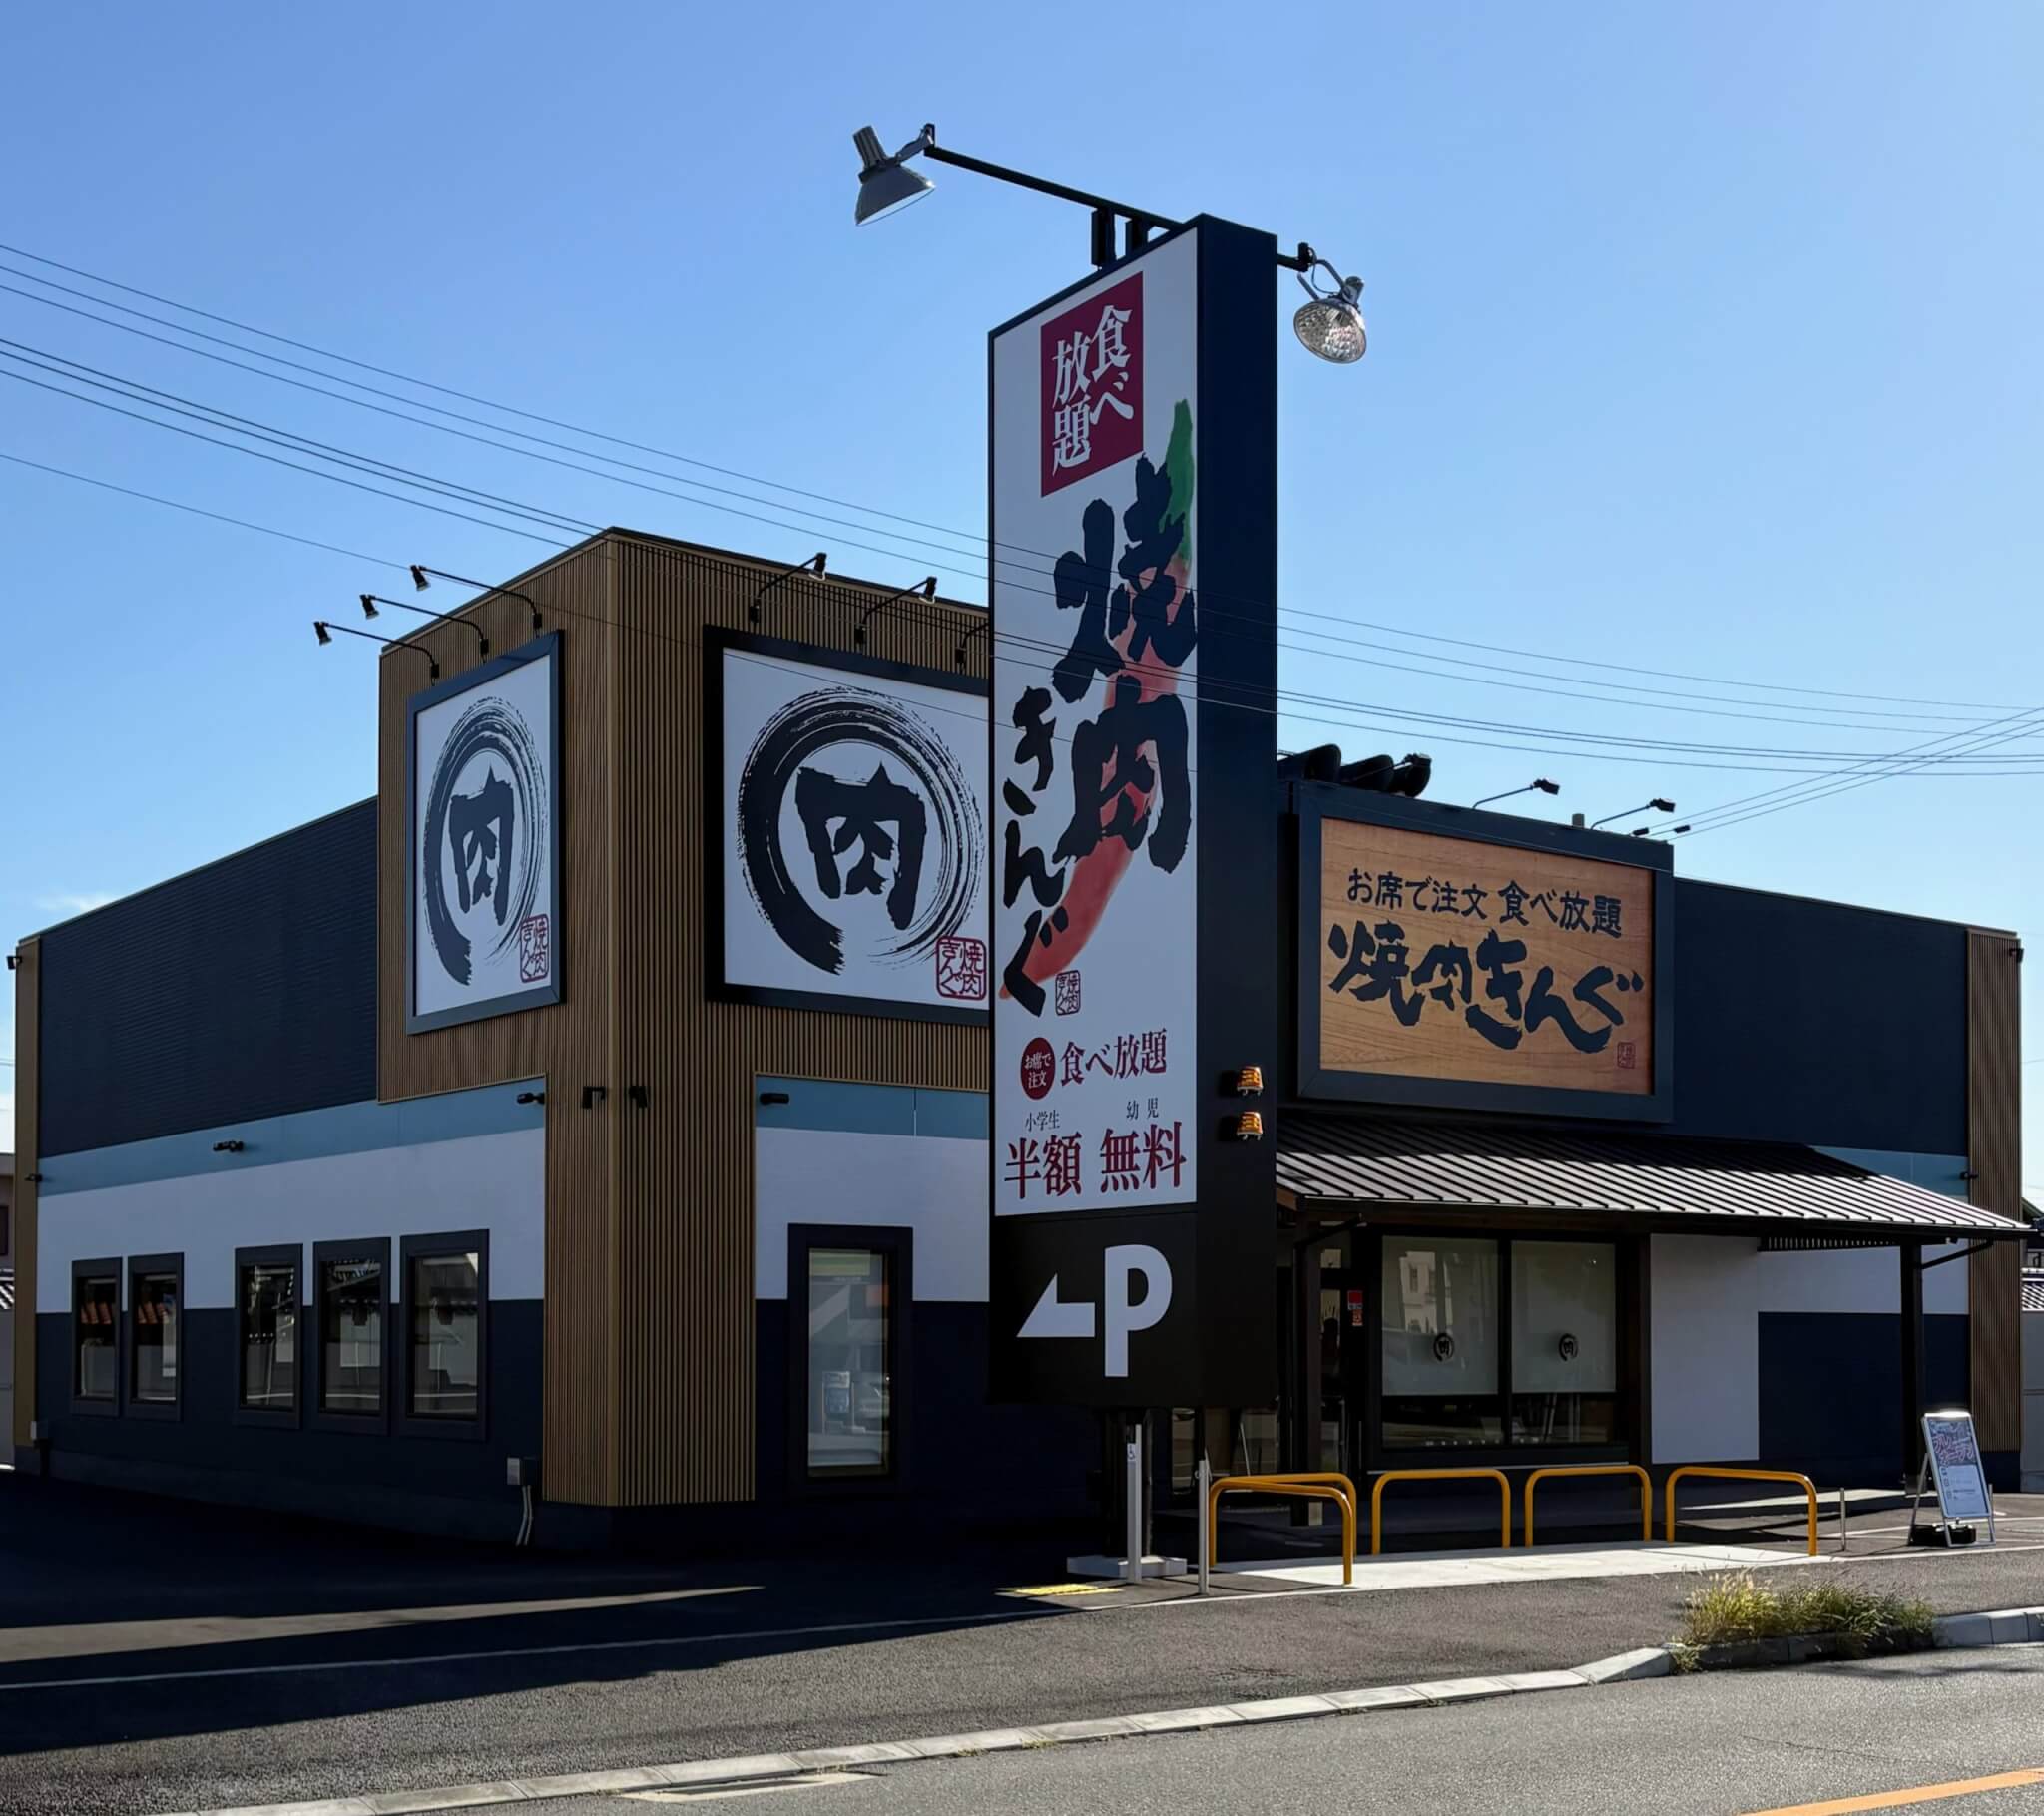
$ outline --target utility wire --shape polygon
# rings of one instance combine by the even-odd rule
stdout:
[[[556,419],[398,371],[360,360],[353,357],[195,306],[64,263],[26,249],[0,243],[0,250],[50,268],[60,270],[104,287],[135,295],[169,308],[234,328],[238,331],[310,353],[324,359],[374,373],[422,389],[457,398],[500,413],[562,429],[573,434],[654,455],[659,458],[692,466],[757,485],[856,511],[866,515],[929,529],[977,544],[981,542],[976,533],[957,530],[916,518],[789,485],[647,444],[640,443],[581,426],[561,419]],[[1914,696],[1894,696],[1825,688],[1813,688],[1791,684],[1731,680],[1572,657],[1559,657],[1550,652],[1523,651],[1473,640],[1454,638],[1412,630],[1408,627],[1376,624],[1343,616],[1310,613],[1304,615],[1325,618],[1328,622],[1350,625],[1358,624],[1396,635],[1410,636],[1421,640],[1520,656],[1536,661],[1596,668],[1617,673],[1653,676],[1662,679],[1680,679],[1758,690],[1822,697],[1858,699],[1891,704],[1921,704],[1983,707],[1985,703],[1979,702],[1926,699]],[[135,315],[194,338],[204,338],[221,345],[308,372],[422,408],[433,409],[438,407],[393,393],[383,392],[318,368],[304,366],[239,343],[135,310],[130,309],[107,298],[76,290],[30,272],[14,271],[10,274],[91,302],[99,307],[110,308]],[[544,440],[500,425],[460,416],[455,412],[438,411],[482,427],[488,427],[536,441]],[[999,547],[1014,547],[1045,560],[1052,560],[1050,552],[1026,549],[1021,545],[1000,544]],[[592,457],[607,460],[612,458],[598,454]],[[587,450],[570,448],[566,451],[583,452]],[[110,322],[105,324],[118,327],[124,324]],[[558,447],[565,444],[546,443]],[[34,300],[47,301],[36,296]],[[192,352],[200,349],[186,348]],[[1,271],[10,267],[0,266]]]
[[[1524,749],[1534,753],[1590,756],[1599,760],[1641,760],[1630,753],[1645,751],[1653,753],[1654,759],[1671,766],[1756,771],[1763,771],[1772,766],[1774,773],[1809,773],[1801,764],[1789,763],[1717,762],[1697,760],[1703,756],[1733,756],[1777,759],[1783,756],[1820,758],[1844,757],[1859,760],[1878,760],[1882,753],[1832,752],[1794,748],[1780,750],[1769,747],[1725,745],[1679,744],[1661,740],[1628,739],[1604,734],[1570,731],[1563,728],[1523,725],[1422,713],[1377,702],[1356,701],[1335,697],[1296,693],[1286,689],[1244,689],[1240,683],[1220,681],[1222,691],[1251,691],[1294,707],[1292,714],[1305,722],[1348,729],[1381,729],[1373,719],[1364,723],[1350,716],[1327,716],[1330,711],[1342,714],[1367,713],[1427,727],[1439,741],[1489,748]],[[382,496],[395,498],[423,509],[442,510],[445,514],[542,541],[550,540],[502,525],[494,525],[465,513],[436,506],[331,474],[231,442],[168,423],[91,398],[0,368],[0,374],[79,401],[87,402],[145,422],[261,459]],[[1546,741],[1531,745],[1451,735],[1454,729],[1513,733]],[[1053,657],[1062,654],[1053,646],[998,633],[996,640],[1013,648],[1029,648]],[[1194,685],[1183,689],[1187,697],[1197,701],[1201,697],[1196,680]],[[373,471],[347,457],[345,451],[337,451],[347,464],[358,465],[358,470]],[[1209,704],[1247,704],[1210,696]],[[1577,739],[1603,747],[1594,751],[1580,748]],[[420,477],[432,489],[443,490],[429,475]],[[35,363],[15,354],[4,354],[20,363]],[[1052,665],[1027,665],[1047,673]],[[1278,716],[1278,708],[1257,708]],[[509,508],[514,501],[506,501],[502,508]],[[947,622],[946,630],[955,630],[955,626]],[[320,449],[329,444],[311,444]],[[392,469],[403,474],[410,469]],[[554,547],[569,546],[555,541]],[[572,525],[575,519],[562,520]],[[293,445],[284,441],[276,445]]]
[[[379,478],[388,478],[464,503],[473,503],[547,527],[594,533],[602,526],[523,500],[511,498],[361,454],[128,380],[89,376],[100,369],[63,359],[72,372],[16,351],[0,350],[0,357],[158,409],[321,459]],[[1552,740],[1575,741],[1626,750],[1772,758],[1878,760],[1886,753],[1695,742],[1627,737],[1565,728],[1418,711],[1384,703],[1305,693],[1292,689],[1255,689],[1258,693],[1298,704],[1366,711],[1409,724],[1492,731]],[[45,384],[41,387],[86,403],[101,401]],[[0,375],[33,384],[39,382],[0,367]],[[20,348],[24,343],[0,340],[0,349]],[[1302,649],[1279,640],[1279,648]],[[178,425],[158,422],[156,426],[176,429]],[[1017,640],[1000,633],[1011,645]]]

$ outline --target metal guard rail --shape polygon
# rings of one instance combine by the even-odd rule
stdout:
[[[1352,1585],[1357,1526],[1356,1493],[1352,1480],[1339,1473],[1313,1473],[1226,1477],[1214,1479],[1208,1491],[1208,1568],[1218,1566],[1219,1504],[1223,1492],[1262,1492],[1335,1501],[1341,1511],[1343,1548],[1343,1585]]]
[[[1388,1483],[1399,1480],[1492,1479],[1498,1484],[1501,1500],[1501,1547],[1510,1549],[1511,1507],[1511,1487],[1503,1471],[1495,1468],[1458,1467],[1454,1468],[1422,1468],[1389,1470],[1376,1475],[1372,1491],[1370,1527],[1372,1557],[1381,1552],[1381,1505],[1383,1490]]]
[[[1676,1527],[1676,1486],[1682,1478],[1696,1476],[1724,1479],[1790,1482],[1801,1487],[1808,1498],[1808,1555],[1818,1554],[1818,1513],[1817,1490],[1809,1477],[1795,1472],[1723,1466],[1690,1465],[1677,1468],[1666,1478],[1664,1542],[1673,1543]]]
[[[1634,1464],[1545,1465],[1532,1471],[1525,1480],[1523,1494],[1522,1546],[1531,1548],[1534,1543],[1534,1487],[1544,1478],[1559,1476],[1630,1475],[1638,1479],[1641,1490],[1642,1542],[1651,1542],[1653,1489],[1650,1475],[1646,1469]]]

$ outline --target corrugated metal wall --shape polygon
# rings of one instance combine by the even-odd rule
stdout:
[[[705,822],[704,627],[722,624],[849,652],[857,611],[891,592],[805,578],[780,584],[765,601],[762,625],[750,628],[748,609],[770,568],[648,540],[622,540],[625,641],[620,784],[619,989],[622,1081],[646,1087],[647,1108],[623,1112],[619,1238],[623,1505],[743,1500],[754,1495],[757,1436],[754,1307],[754,1097],[759,1074],[982,1090],[987,1086],[986,1029],[711,1001],[704,930],[712,836]],[[957,642],[983,615],[921,604],[874,618],[866,653],[954,675]],[[968,650],[969,672],[984,677],[985,638]]]
[[[378,1092],[387,1101],[536,1076],[546,1079],[546,1182],[544,1492],[553,1500],[602,1505],[615,1499],[618,1476],[618,1327],[614,1227],[618,1101],[612,949],[615,829],[615,564],[601,539],[511,582],[540,603],[546,632],[561,632],[563,836],[560,958],[563,1003],[416,1035],[405,1034],[405,739],[407,699],[426,685],[425,664],[415,655],[395,651],[381,658],[379,744],[379,887]],[[482,626],[495,654],[514,649],[535,636],[525,602],[497,595],[463,614]],[[480,664],[477,639],[469,630],[438,626],[420,636],[448,678]],[[584,1085],[609,1086],[607,1102],[587,1112],[580,1107]]]
[[[2022,947],[2014,934],[1976,929],[1968,937],[1968,1149],[1972,1202],[2018,1220],[2022,1215],[2020,975]],[[2022,1439],[2021,1242],[2003,1241],[1970,1259],[1971,1406],[1982,1451],[2020,1452]]]
[[[52,1020],[41,1046],[42,1157],[366,1099],[375,1093],[375,801],[357,804],[53,928],[41,937],[42,986],[63,1012]]]

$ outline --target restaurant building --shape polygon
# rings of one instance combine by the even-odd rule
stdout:
[[[987,940],[1002,854],[990,847],[986,617],[973,608],[626,531],[606,531],[381,654],[376,796],[20,942],[17,983],[16,1464],[55,1477],[389,1524],[552,1543],[1033,1523],[1087,1515],[1101,1492],[1099,1412],[995,1399],[996,1350],[1025,1340],[1091,1354],[1115,1322],[1038,1320],[1040,1286],[992,1278],[988,1007],[1005,959]],[[1181,1488],[1200,1448],[1219,1469],[1613,1460],[1784,1464],[1835,1483],[1894,1480],[1913,1407],[1969,1403],[1992,1479],[2013,1487],[2021,1448],[2018,942],[2011,933],[1677,878],[1667,844],[1385,794],[1324,752],[1268,766],[1268,811],[1283,843],[1265,940],[1237,954],[1244,985],[1281,1012],[1280,1051],[1210,1057],[1259,1070],[1276,1198],[1232,1207],[1269,1263],[1268,1318],[1227,1334],[1269,1386],[1254,1405],[1158,1408],[1160,1488]],[[1138,1366],[1150,1332],[1135,1305],[1119,1339]],[[1123,1056],[1130,1103],[1144,1096],[1140,1044]]]

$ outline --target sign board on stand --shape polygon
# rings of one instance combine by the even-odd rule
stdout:
[[[1928,1412],[1921,1417],[1926,1453],[1918,1476],[1911,1518],[1911,1534],[1915,1532],[1917,1507],[1928,1483],[1933,1483],[1942,1516],[1946,1545],[1952,1544],[1951,1528],[1985,1518],[1989,1525],[1989,1543],[1995,1542],[1994,1514],[1972,1417],[1966,1410]]]

